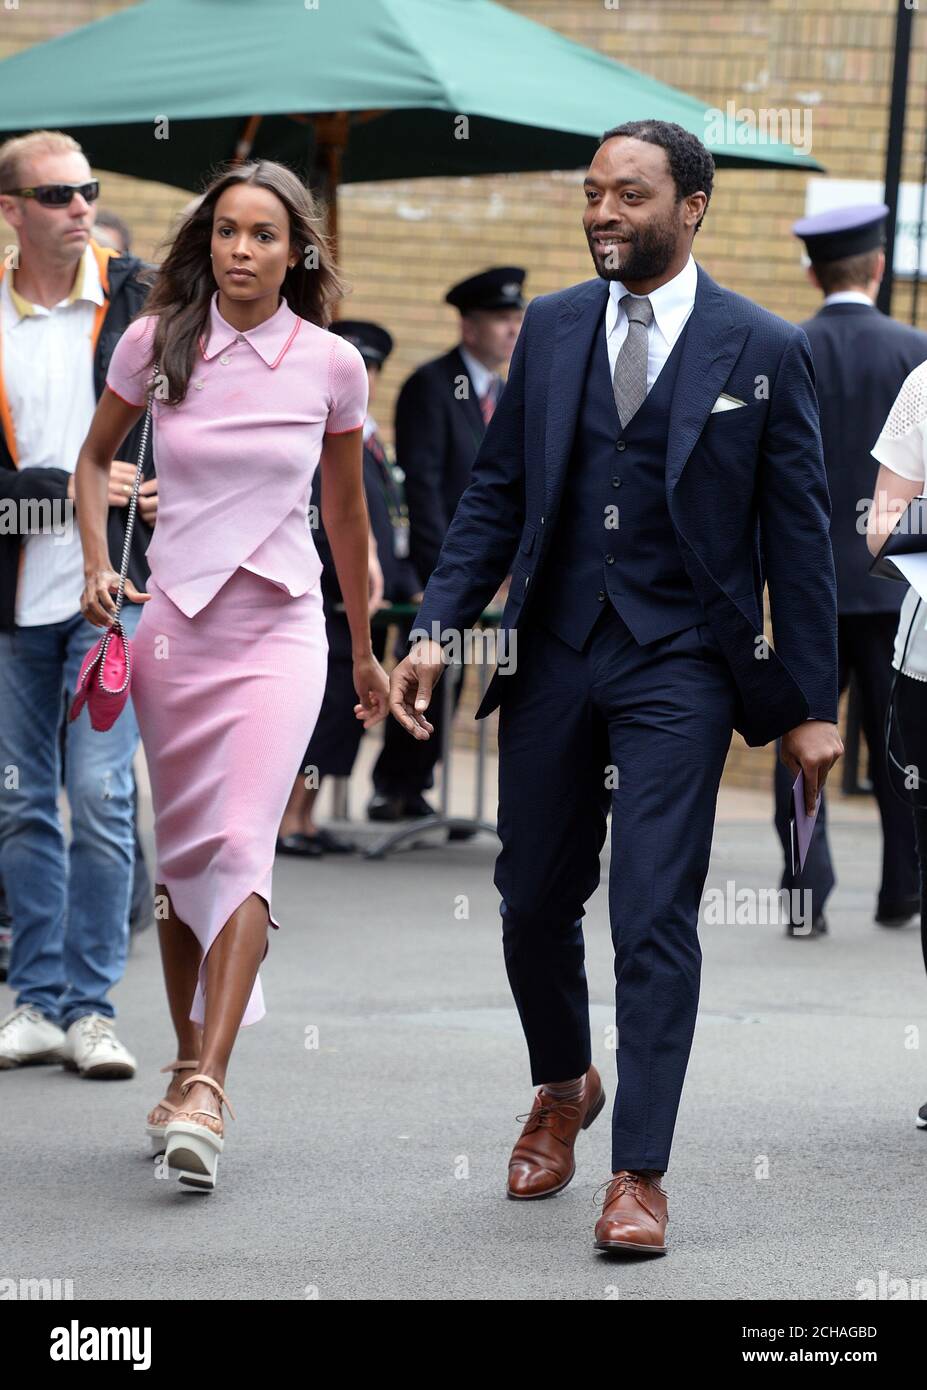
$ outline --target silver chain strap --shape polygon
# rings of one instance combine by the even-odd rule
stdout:
[[[142,479],[145,454],[152,423],[152,410],[153,390],[149,392],[138,452],[136,471],[128,509],[115,612],[112,622],[104,638],[97,670],[99,687],[105,694],[114,695],[123,693],[130,684],[130,649],[119,618],[124,599],[139,490]],[[118,635],[123,645],[126,675],[123,683],[115,690],[104,683],[104,669],[106,656],[111,639]],[[158,375],[158,367],[155,363],[154,376]]]

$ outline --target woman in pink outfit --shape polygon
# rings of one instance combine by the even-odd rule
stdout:
[[[177,232],[140,315],[118,342],[76,472],[76,502],[87,576],[81,609],[99,627],[111,622],[118,580],[106,544],[107,479],[111,462],[154,386],[152,424],[159,497],[157,524],[147,553],[151,572],[147,596],[127,584],[127,599],[146,604],[133,643],[133,697],[149,768],[154,808],[161,955],[178,1052],[167,1094],[148,1116],[148,1133],[185,1184],[212,1191],[223,1140],[224,1081],[238,1028],[261,1019],[265,1011],[259,971],[272,927],[271,883],[277,828],[322,702],[328,660],[318,561],[307,514],[315,466],[322,466],[323,514],[351,629],[358,716],[367,728],[386,716],[388,681],[371,650],[368,614],[368,519],[362,483],[362,431],[367,405],[367,372],[360,352],[326,327],[342,291],[312,198],[291,170],[262,160],[217,177]]]

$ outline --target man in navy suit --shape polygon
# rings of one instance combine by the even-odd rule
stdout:
[[[883,831],[882,873],[875,908],[876,922],[889,927],[905,925],[920,909],[919,881],[912,809],[891,786],[884,750],[884,727],[892,680],[892,660],[899,609],[907,586],[872,577],[865,531],[867,505],[874,491],[878,465],[870,452],[906,377],[927,357],[927,333],[881,314],[874,302],[885,269],[884,236],[886,204],[836,208],[799,220],[791,229],[804,242],[810,261],[808,277],[825,295],[819,313],[802,324],[811,345],[820,413],[822,444],[832,506],[831,535],[837,580],[839,690],[855,677],[868,753],[868,767]],[[828,929],[823,908],[836,882],[826,831],[826,798],[822,801],[800,880],[801,890],[809,894],[812,931],[788,925],[790,935],[820,935]],[[783,886],[792,902],[792,889],[800,885],[791,868],[789,820],[792,781],[781,760],[775,768],[776,826],[784,850]]]
[[[618,1088],[612,1116],[612,1169],[594,1239],[601,1250],[664,1252],[667,1209],[662,1185],[696,1019],[700,968],[698,910],[708,868],[717,791],[733,727],[754,747],[782,736],[782,757],[795,772],[804,769],[808,809],[843,748],[837,730],[836,602],[827,492],[808,340],[801,330],[715,283],[691,257],[692,242],[711,196],[714,161],[698,139],[675,124],[640,120],[607,131],[586,176],[584,226],[598,278],[534,300],[528,307],[506,384],[415,619],[419,640],[392,676],[391,709],[413,736],[428,738],[427,710],[448,641],[460,641],[510,567],[513,576],[502,624],[517,659],[497,668],[477,716],[499,707],[499,887],[506,968],[527,1040],[533,1084],[541,1087],[510,1161],[507,1191],[514,1199],[546,1198],[573,1178],[575,1138],[601,1111],[605,1097],[591,1054],[581,916],[597,885],[608,810],[613,811],[608,903],[615,951]],[[776,651],[762,636],[763,583],[769,586]]]

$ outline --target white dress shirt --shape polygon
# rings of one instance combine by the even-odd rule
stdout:
[[[93,248],[87,245],[70,294],[50,309],[30,302],[17,292],[10,273],[0,283],[0,310],[4,343],[3,372],[16,438],[19,467],[54,467],[73,472],[96,407],[93,376],[92,334],[96,309],[104,299]],[[83,558],[76,518],[72,515],[70,529],[58,535],[51,531],[33,533],[23,538],[24,556],[16,594],[15,623],[22,627],[59,622],[79,614],[84,583]]]
[[[653,319],[648,329],[647,392],[651,389],[672,350],[694,307],[697,282],[697,267],[691,252],[687,263],[677,275],[647,295],[653,310]],[[619,302],[622,297],[630,292],[622,282],[613,280],[609,284],[609,296],[605,313],[605,329],[611,376],[614,380],[615,365],[619,351],[627,335],[628,319]]]
[[[860,290],[846,290],[831,293],[825,297],[822,307],[826,307],[833,304],[848,303],[863,304],[873,308],[873,301],[866,293]]]
[[[496,373],[475,358],[462,344],[458,347],[466,368],[477,394],[478,399],[482,399],[492,386],[498,400],[499,388],[502,384],[502,378]]]

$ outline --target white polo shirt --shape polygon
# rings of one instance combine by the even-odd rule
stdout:
[[[103,293],[95,257],[89,244],[79,264],[71,294],[50,309],[29,302],[14,288],[12,271],[0,280],[0,323],[4,344],[3,363],[4,381],[16,438],[19,467],[54,467],[73,472],[95,410],[92,334],[97,306],[103,303]],[[24,555],[17,588],[15,622],[22,627],[59,622],[78,614],[84,584],[83,555],[75,516],[69,528],[60,535],[51,530],[23,537]]]

